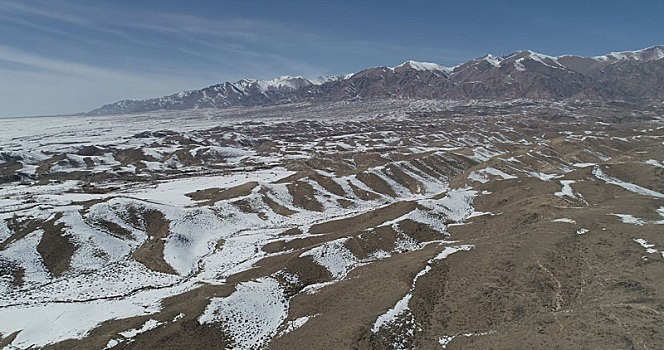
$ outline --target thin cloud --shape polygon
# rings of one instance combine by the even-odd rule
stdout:
[[[53,59],[23,52],[0,44],[0,60],[25,66],[31,69],[0,69],[0,98],[0,116],[58,114],[79,112],[91,109],[107,103],[123,99],[138,98],[145,98],[172,93],[188,88],[197,88],[202,81],[173,74],[165,75],[143,75],[84,64]]]
[[[0,24],[0,28],[25,29],[25,40],[12,42],[0,39],[0,60],[9,64],[0,65],[0,103],[0,115],[21,114],[68,113],[89,109],[121,99],[134,99],[154,97],[247,77],[267,80],[282,75],[300,75],[311,78],[323,75],[346,73],[373,65],[394,65],[396,59],[415,59],[434,60],[443,56],[446,62],[459,62],[468,57],[461,52],[434,47],[419,47],[359,38],[343,38],[321,35],[296,23],[285,23],[262,19],[242,18],[213,19],[188,14],[141,10],[121,11],[107,3],[96,3],[94,7],[57,0],[22,2],[0,0],[0,19],[9,19]],[[337,63],[336,71],[317,63],[329,61],[328,57],[347,57],[354,66],[344,67]],[[40,103],[30,103],[30,91],[40,91]],[[45,46],[29,45],[30,41],[44,42]],[[50,38],[56,38],[57,46],[47,43]]]
[[[91,77],[105,78],[122,76],[126,74],[114,70],[83,64],[63,61],[44,57],[27,53],[4,45],[0,45],[0,59],[25,65],[34,67],[36,70],[40,70],[72,76]]]

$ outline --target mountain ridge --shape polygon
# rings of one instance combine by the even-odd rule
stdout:
[[[140,100],[123,100],[100,107],[84,114],[89,115],[123,114],[162,110],[173,110],[207,108],[225,108],[237,106],[259,106],[308,101],[316,102],[390,98],[472,99],[504,99],[525,98],[556,100],[573,98],[582,99],[632,99],[659,100],[664,99],[664,46],[659,45],[633,51],[612,52],[601,56],[585,57],[571,55],[551,56],[528,50],[519,51],[500,57],[489,54],[451,67],[429,62],[407,61],[394,67],[380,66],[366,69],[356,73],[307,79],[301,76],[281,76],[271,80],[243,79],[233,82],[224,82],[196,90],[184,91],[162,97]]]

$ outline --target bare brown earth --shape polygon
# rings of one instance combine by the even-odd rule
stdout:
[[[202,206],[211,205],[219,201],[240,197],[247,196],[259,183],[252,181],[233,187],[224,189],[214,188],[199,190],[195,192],[189,193],[186,195],[196,201],[202,201],[198,205]]]
[[[315,198],[314,194],[315,194],[313,187],[308,183],[300,181],[296,181],[288,185],[288,189],[289,193],[293,196],[293,204],[298,207],[308,210],[321,212],[323,208],[319,201]]]
[[[492,333],[479,336],[459,336],[450,343],[450,348],[644,348],[661,342],[661,318],[663,281],[652,274],[662,262],[643,259],[643,250],[631,240],[639,236],[651,236],[657,229],[639,228],[609,220],[606,215],[622,203],[639,200],[638,195],[618,190],[612,198],[589,200],[590,207],[583,210],[569,208],[548,193],[548,189],[535,181],[528,185],[529,192],[516,191],[511,187],[485,186],[492,194],[476,202],[479,210],[501,211],[500,215],[483,217],[466,225],[452,228],[452,237],[462,237],[476,243],[476,248],[466,254],[460,254],[437,265],[421,282],[423,288],[417,288],[413,298],[414,314],[427,321],[415,344],[422,348],[437,348],[439,334]],[[577,225],[550,222],[557,217],[570,217],[590,232],[582,235],[576,234]],[[503,198],[509,198],[509,205],[495,207]]]
[[[142,220],[145,230],[148,235],[148,241],[135,250],[133,254],[133,258],[147,267],[155,271],[174,274],[176,273],[173,269],[163,258],[164,240],[170,233],[169,227],[170,223],[161,212],[153,211],[143,212]]]
[[[57,215],[50,220],[44,222],[42,225],[43,234],[37,249],[43,260],[44,264],[52,275],[59,276],[69,268],[69,263],[73,254],[76,249],[75,245],[71,242],[67,235],[63,231],[64,223],[54,223],[60,218]]]

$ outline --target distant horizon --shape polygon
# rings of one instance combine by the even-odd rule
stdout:
[[[308,78],[353,73],[376,66],[392,67],[409,60],[437,63],[448,67],[489,54],[501,56],[517,51],[530,50],[552,56],[568,54],[589,57],[615,52],[638,50],[663,44],[659,34],[664,30],[659,14],[664,13],[664,3],[637,1],[628,3],[599,1],[583,2],[562,1],[554,4],[534,4],[525,0],[509,4],[489,1],[454,1],[450,2],[420,1],[405,6],[396,2],[337,2],[295,1],[286,3],[246,4],[222,1],[217,2],[191,1],[185,4],[172,0],[136,3],[126,0],[90,4],[81,0],[32,0],[26,1],[0,0],[0,117],[70,115],[87,111],[115,101],[148,99],[246,78],[267,80],[286,75]]]

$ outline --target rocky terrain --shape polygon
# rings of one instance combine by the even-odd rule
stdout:
[[[529,51],[520,51],[501,57],[489,55],[451,67],[444,67],[438,64],[408,61],[396,67],[375,67],[353,74],[319,78],[314,80],[286,76],[267,81],[247,79],[215,85],[199,90],[187,91],[164,97],[138,101],[130,100],[121,101],[90,111],[88,115],[120,114],[162,110],[179,110],[197,108],[226,108],[236,106],[262,106],[302,102],[368,101],[387,99],[504,100],[519,98],[557,101],[564,100],[624,100],[646,103],[664,100],[664,46],[655,46],[637,51],[617,52],[595,57],[583,57],[568,55],[553,57]]]
[[[3,119],[0,135],[0,349],[93,349],[467,349],[657,349],[664,340],[664,106],[626,103],[554,101],[525,99],[502,102],[444,102],[440,100],[378,99],[355,101],[304,102],[262,107],[149,112],[122,116],[58,117]],[[556,62],[522,53],[495,61],[489,57],[465,64],[481,69],[531,74],[537,64],[555,66]],[[400,71],[453,85],[470,67],[431,71],[405,66],[383,71],[395,80]],[[640,66],[628,61],[598,68],[570,58],[555,61],[585,71],[579,81],[597,71]],[[369,84],[375,69],[348,78],[305,88]],[[662,60],[648,61],[648,69],[662,68]],[[599,64],[621,59],[608,56]]]

